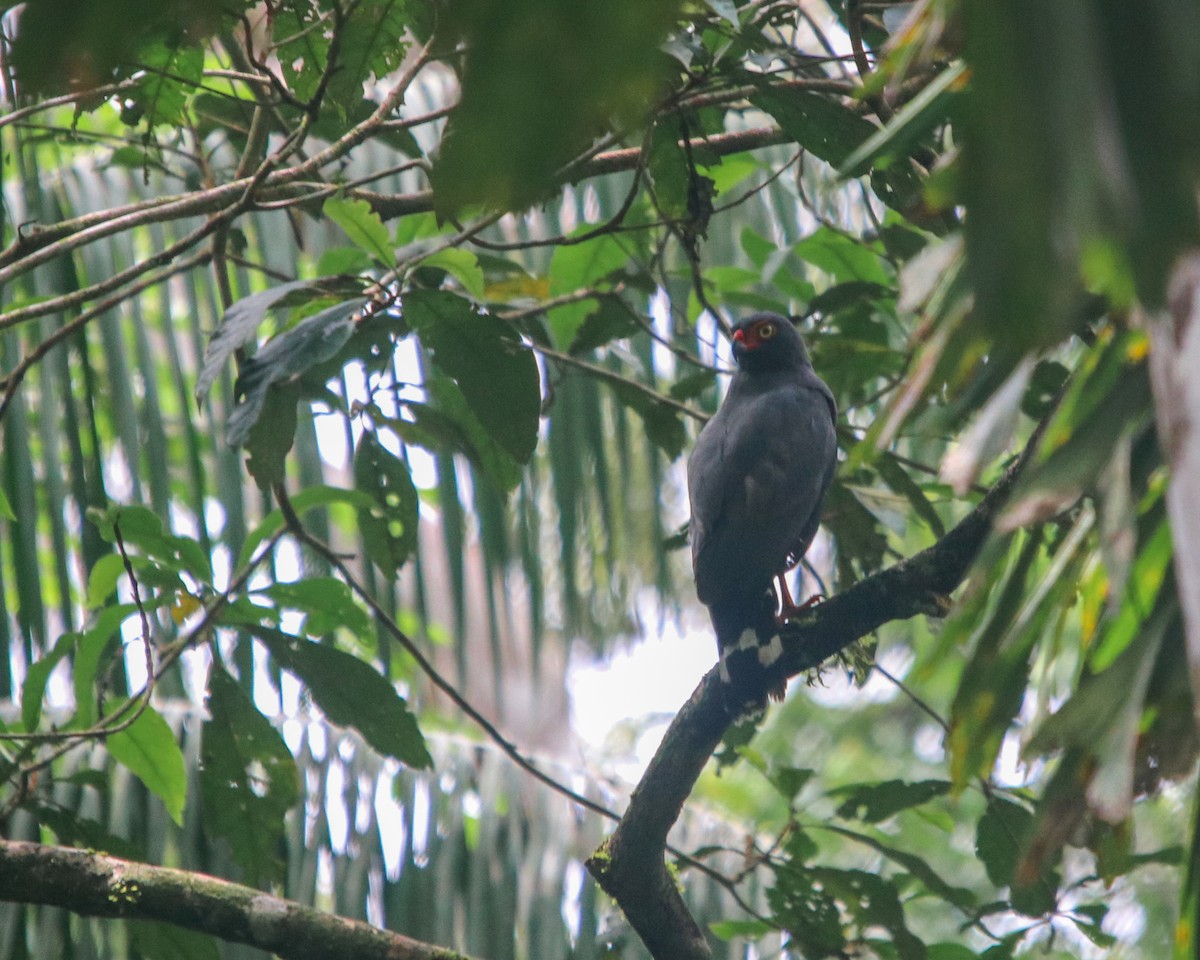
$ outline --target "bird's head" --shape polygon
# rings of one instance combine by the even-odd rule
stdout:
[[[785,317],[771,313],[756,313],[738,322],[733,329],[732,336],[734,357],[741,369],[753,372],[759,371],[799,369],[811,365],[803,340],[790,321]]]

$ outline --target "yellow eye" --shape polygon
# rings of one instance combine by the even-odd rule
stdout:
[[[764,340],[772,338],[777,332],[777,328],[775,323],[769,321],[759,324],[756,331],[759,338]]]

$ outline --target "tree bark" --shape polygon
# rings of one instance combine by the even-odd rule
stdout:
[[[0,900],[58,906],[88,916],[158,921],[261,949],[288,960],[325,960],[332,957],[352,957],[356,960],[467,960],[461,954],[377,928],[363,922],[346,919],[267,894],[259,890],[198,873],[128,861],[87,850],[0,839]]]

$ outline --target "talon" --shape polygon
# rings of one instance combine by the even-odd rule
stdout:
[[[795,605],[788,596],[787,602],[777,615],[777,625],[782,626],[793,618],[828,600],[824,595],[819,593],[811,596],[801,604]]]

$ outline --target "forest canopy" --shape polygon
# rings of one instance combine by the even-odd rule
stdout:
[[[29,1],[0,8],[0,853],[0,957],[307,957],[312,956],[970,958],[1196,956],[1200,902],[1195,797],[1200,647],[1200,439],[1200,9],[1193,3],[786,0],[443,0]],[[797,586],[829,598],[780,630],[782,655],[725,683],[711,670],[662,717],[630,690],[606,695],[619,722],[604,738],[582,735],[583,678],[674,639],[715,665],[717,649],[690,579],[684,461],[729,383],[731,325],[757,310],[791,318],[837,403],[838,467]],[[638,687],[665,689],[689,658],[676,654]],[[760,710],[766,690],[792,677],[786,702]]]

